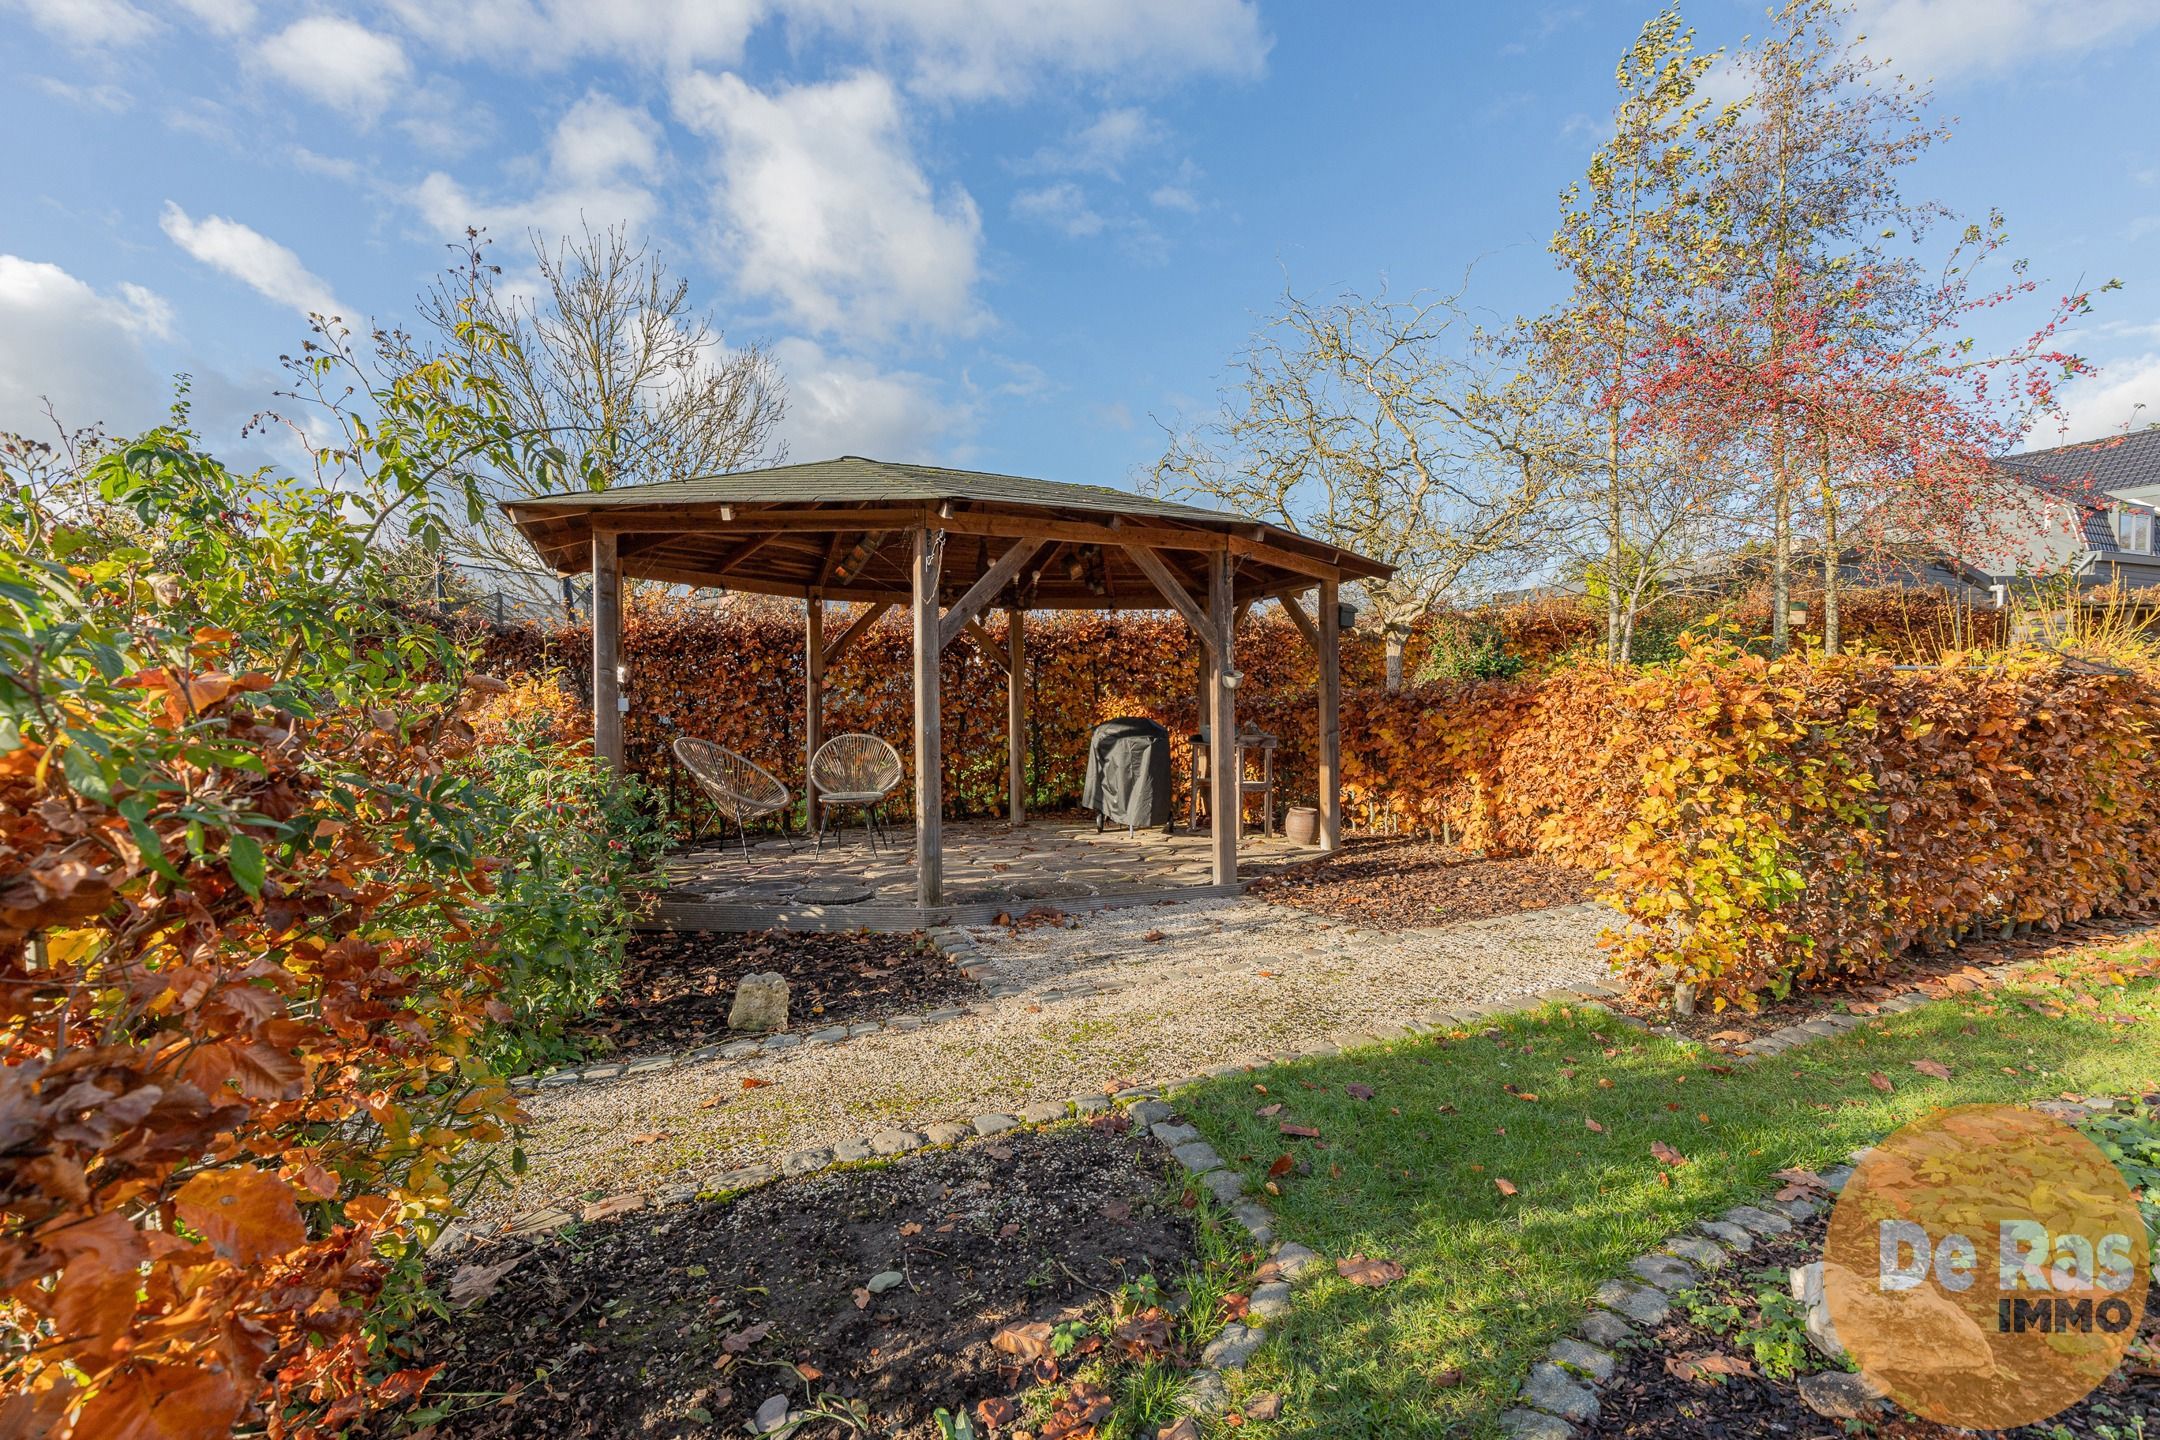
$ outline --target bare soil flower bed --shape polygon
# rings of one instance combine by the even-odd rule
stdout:
[[[1007,1324],[1054,1320],[1145,1274],[1170,1287],[1195,1255],[1194,1225],[1164,1178],[1174,1166],[1157,1142],[1090,1124],[1018,1132],[880,1167],[828,1172],[741,1195],[635,1214],[538,1239],[500,1238],[463,1250],[436,1280],[451,1294],[490,1293],[420,1331],[412,1364],[444,1364],[421,1400],[440,1440],[623,1436],[647,1440],[746,1432],[760,1407],[783,1395],[798,1413],[854,1402],[866,1407],[872,1434],[935,1437],[937,1408],[963,1411],[1016,1388],[1018,1368],[991,1340]],[[810,1438],[862,1433],[815,1417],[793,1433]]]
[[[1592,894],[1592,873],[1536,857],[1493,858],[1425,839],[1355,838],[1341,855],[1255,880],[1247,891],[1252,896],[1384,930],[1439,926],[1582,902]]]
[[[1888,1409],[1860,1428],[1819,1415],[1802,1401],[1796,1378],[1771,1379],[1751,1346],[1714,1327],[1692,1321],[1685,1306],[1678,1304],[1647,1345],[1623,1351],[1613,1380],[1600,1387],[1600,1418],[1580,1431],[1586,1440],[1841,1440],[1849,1434],[1867,1434],[1879,1440],[1967,1440],[1980,1432],[1955,1430]],[[2160,1413],[2160,1307],[2149,1303],[2141,1332],[2142,1348],[2121,1371],[2078,1405],[2041,1424],[1995,1433],[2016,1440],[2131,1440]],[[1775,1243],[1758,1248],[1707,1281],[1696,1295],[1737,1310],[1748,1328],[1762,1324],[1757,1292],[1779,1288],[1789,1268],[1819,1259],[1828,1217],[1818,1215]],[[1812,1349],[1802,1349],[1801,1374],[1834,1368]],[[1780,1329],[1788,1343],[1804,1348],[1805,1340],[1788,1324]],[[1775,1282],[1758,1272],[1776,1270]]]
[[[572,1028],[593,1048],[626,1055],[678,1049],[724,1036],[737,982],[746,974],[770,971],[784,975],[790,984],[790,1028],[799,1030],[923,1011],[976,998],[981,990],[921,936],[869,933],[772,931],[755,933],[642,932],[631,938],[620,987],[596,1013]]]

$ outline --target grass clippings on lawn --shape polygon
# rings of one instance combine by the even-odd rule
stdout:
[[[1423,1037],[1215,1081],[1179,1096],[1180,1107],[1255,1188],[1274,1177],[1279,1231],[1333,1261],[1356,1254],[1402,1263],[1406,1276],[1381,1290],[1360,1288],[1331,1275],[1301,1293],[1242,1383],[1288,1396],[1283,1420],[1242,1430],[1249,1437],[1490,1435],[1532,1361],[1580,1321],[1591,1293],[1640,1254],[1703,1218],[1775,1190],[1778,1168],[1825,1165],[1940,1106],[2148,1090],[2160,1069],[2160,950],[2150,945],[2061,962],[2077,979],[2070,988],[2022,987],[1953,997],[1766,1061],[1736,1066],[1698,1045],[1647,1035],[1594,1008],[1554,1008],[1482,1029]],[[1948,1068],[1948,1081],[1914,1068],[1916,1060]]]
[[[1247,890],[1251,896],[1383,930],[1434,927],[1578,903],[1590,897],[1594,880],[1589,872],[1536,857],[1493,858],[1423,839],[1353,839],[1341,855],[1254,880]]]
[[[773,971],[789,980],[790,1029],[802,1030],[913,1013],[979,998],[980,989],[921,936],[878,933],[777,931],[749,933],[682,931],[638,933],[631,938],[620,986],[593,1015],[574,1024],[572,1033],[593,1050],[628,1056],[674,1050],[724,1037],[737,983],[745,974]]]
[[[1194,1269],[1202,1252],[1221,1245],[1221,1224],[1184,1207],[1165,1176],[1179,1171],[1158,1143],[1102,1126],[1079,1124],[1007,1134],[952,1150],[785,1182],[735,1197],[634,1214],[536,1239],[504,1238],[459,1253],[439,1283],[493,1289],[472,1306],[421,1328],[412,1364],[446,1363],[421,1400],[441,1440],[636,1437],[640,1440],[745,1433],[761,1405],[782,1394],[797,1412],[865,1406],[870,1434],[936,1437],[935,1410],[963,1411],[1026,1387],[1020,1358],[992,1341],[1005,1326],[1102,1313],[1106,1295],[1151,1276],[1164,1293],[1187,1284],[1214,1310],[1221,1286]],[[1121,1407],[1160,1407],[1177,1388],[1159,1377],[1139,1394],[1120,1386]],[[795,1433],[807,1439],[866,1433],[834,1420],[810,1418]],[[1171,1330],[1164,1343],[1184,1360],[1199,1342]],[[1065,1356],[1063,1382],[1077,1373],[1099,1353]]]
[[[1800,1311],[1789,1299],[1788,1270],[1821,1258],[1827,1213],[1796,1226],[1794,1233],[1755,1250],[1682,1297],[1647,1345],[1625,1349],[1612,1379],[1600,1387],[1600,1415],[1580,1432],[1585,1440],[1782,1440],[1843,1434],[1843,1426],[1816,1413],[1801,1400],[1796,1376],[1836,1369],[1806,1342]],[[2129,1362],[2085,1400],[2043,1423],[1996,1433],[2008,1440],[2136,1440],[2160,1413],[2160,1303],[2147,1303],[2139,1348]],[[1887,1411],[1878,1418],[1872,1432],[1886,1440],[1959,1440],[1974,1433]]]

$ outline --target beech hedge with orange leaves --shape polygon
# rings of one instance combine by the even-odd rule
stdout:
[[[1946,658],[1938,667],[1901,667],[1881,657],[1767,659],[1724,643],[1685,641],[1678,661],[1633,672],[1583,665],[1541,679],[1361,696],[1345,712],[1346,780],[1424,828],[1451,827],[1468,844],[1501,853],[1533,851],[1596,868],[1628,922],[1612,933],[1616,965],[1649,989],[1688,984],[1704,1004],[1748,1006],[1797,986],[1872,975],[1915,943],[1946,943],[1973,929],[2027,921],[2049,929],[2097,915],[2144,913],[2160,896],[2160,814],[2151,802],[2159,781],[2160,686],[2152,676],[2031,650]]]
[[[373,1406],[412,1399],[434,1373],[398,1359],[397,1322],[424,1301],[420,1248],[514,1149],[517,1106],[488,1053],[528,997],[499,995],[551,952],[532,915],[509,927],[499,907],[528,889],[562,892],[554,827],[606,830],[563,779],[582,763],[564,751],[531,755],[552,786],[524,825],[474,758],[474,717],[500,684],[471,675],[435,629],[404,624],[379,590],[369,517],[432,503],[425,476],[367,491],[228,472],[178,431],[160,431],[58,477],[0,448],[0,1067],[0,1434],[132,1440],[224,1434],[237,1426],[274,1435],[332,1435]],[[612,837],[569,849],[581,882],[613,891],[643,867],[637,846]],[[591,954],[611,941],[587,905],[553,948]]]
[[[1379,647],[1351,639],[1342,720],[1346,799],[1352,819],[1445,834],[1490,853],[1541,853],[1597,869],[1630,922],[1613,933],[1617,964],[1649,988],[1688,984],[1707,1005],[1748,1005],[1797,985],[1874,973],[1909,946],[2007,922],[2060,923],[2146,908],[2160,880],[2151,739],[2160,701],[2154,678],[2012,649],[1974,655],[1930,649],[1940,664],[1907,668],[1885,655],[1767,659],[1729,641],[1684,637],[1672,662],[1615,672],[1584,659],[1524,680],[1422,683],[1391,694],[1379,688]],[[658,775],[667,738],[682,729],[740,749],[791,780],[800,774],[800,624],[768,607],[735,610],[634,604],[628,626],[631,756]],[[1182,735],[1194,725],[1194,656],[1177,620],[1152,616],[1061,615],[1031,619],[1030,772],[1035,803],[1071,803],[1078,793],[1088,727],[1115,714],[1151,715]],[[1285,797],[1306,802],[1314,794],[1312,661],[1287,621],[1254,617],[1239,633],[1239,714],[1280,736]],[[946,790],[957,812],[997,813],[1004,788],[1004,675],[983,657],[959,646],[945,661]],[[869,728],[908,749],[908,633],[891,622],[871,629],[829,678],[830,729]],[[535,667],[559,657],[573,673],[558,700],[567,730],[585,724],[575,696],[585,633],[568,627],[548,635],[514,631],[491,641],[498,663]],[[1872,597],[1851,607],[1875,629],[1940,643],[1943,605]],[[1549,602],[1525,617],[1524,635],[1572,633]]]

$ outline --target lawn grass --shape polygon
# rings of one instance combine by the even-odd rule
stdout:
[[[1283,1238],[1309,1245],[1329,1261],[1320,1280],[1304,1287],[1232,1394],[1285,1393],[1282,1419],[1239,1429],[1241,1437],[1490,1435],[1524,1371],[1551,1341],[1574,1330],[1594,1289],[1663,1239],[1734,1204],[1759,1201],[1783,1166],[1823,1166],[1942,1105],[2150,1091],[2160,1082],[2160,987],[2147,977],[2120,984],[2114,966],[2154,973],[2151,943],[2062,961],[2058,976],[1930,1004],[1779,1056],[1717,1072],[1718,1056],[1697,1045],[1649,1036],[1598,1010],[1555,1007],[1470,1031],[1431,1035],[1216,1081],[1179,1093],[1175,1103],[1257,1190],[1280,1154],[1301,1160],[1270,1198]],[[1361,1289],[1336,1277],[1332,1261],[1357,1253],[1398,1260],[1408,1273],[1382,1290]],[[1285,1120],[1319,1129],[1318,1141],[1281,1135]],[[1950,1066],[1947,1082],[1914,1071],[1916,1059]],[[1660,1141],[1688,1161],[1668,1168],[1651,1154]]]

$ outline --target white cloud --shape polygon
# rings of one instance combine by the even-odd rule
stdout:
[[[1164,137],[1163,127],[1139,107],[1113,107],[1067,137],[1061,144],[1040,149],[1025,168],[1050,172],[1068,171],[1100,174],[1116,179],[1122,166],[1141,150],[1159,143]]]
[[[2039,446],[2070,443],[2122,433],[2126,428],[2142,428],[2160,421],[2160,351],[2127,356],[2099,366],[2097,373],[2072,382],[2062,390],[2062,421],[2059,434],[2054,423],[2044,424],[2029,443]]]
[[[2160,25],[2160,7],[2147,0],[1860,0],[1855,22],[1867,39],[1867,50],[1909,77],[1945,80],[1962,73],[2024,68],[2046,54],[2072,54]]]
[[[297,92],[363,119],[378,116],[410,73],[411,66],[399,41],[342,18],[318,14],[298,21],[262,42],[256,53],[260,63]]]
[[[352,323],[357,317],[339,304],[327,283],[307,268],[294,251],[238,221],[213,215],[195,221],[176,202],[166,201],[160,220],[161,230],[191,257],[240,281],[267,298],[298,311],[303,317],[312,314],[341,317]]]
[[[32,76],[32,82],[42,91],[68,103],[118,114],[126,112],[133,103],[133,96],[123,87],[108,83],[78,85],[49,76]]]
[[[1158,187],[1149,194],[1150,202],[1159,208],[1195,213],[1199,210],[1199,202],[1189,189],[1183,186],[1166,184]]]
[[[1072,238],[1083,238],[1099,234],[1105,226],[1104,218],[1091,207],[1085,195],[1078,186],[1070,182],[1061,181],[1051,185],[1021,192],[1015,196],[1011,208],[1015,216],[1059,231]]]
[[[770,9],[765,0],[467,0],[449,5],[436,0],[390,0],[389,8],[408,31],[434,49],[458,59],[519,60],[553,66],[589,56],[671,67],[738,61],[748,37]]]
[[[649,176],[658,169],[660,152],[659,128],[645,110],[624,105],[599,92],[589,92],[559,120],[550,143],[550,159],[555,173],[570,183],[604,183],[625,172]]]
[[[257,8],[253,0],[170,0],[189,13],[201,24],[212,31],[225,36],[238,36],[252,29],[257,17]]]
[[[932,377],[908,371],[882,371],[865,361],[831,355],[813,341],[793,337],[777,342],[771,350],[787,382],[788,408],[781,427],[792,459],[811,460],[851,454],[898,461],[911,461],[941,456],[970,417],[967,409],[944,402]]]
[[[830,83],[759,92],[733,74],[685,76],[675,87],[675,111],[686,126],[715,140],[719,181],[715,202],[737,283],[745,292],[774,299],[792,320],[816,332],[879,336],[901,326],[964,333],[982,321],[973,294],[981,227],[976,204],[959,186],[938,195],[910,152],[897,94],[885,76],[867,71]]]
[[[970,99],[1017,96],[1045,75],[1108,77],[1129,88],[1204,73],[1254,79],[1263,69],[1269,44],[1252,0],[1184,0],[1168,6],[1153,0],[915,0],[897,5],[881,0],[791,0],[788,13],[799,23],[821,22],[838,34],[865,38],[894,54],[908,68],[910,88],[943,98]]]
[[[622,223],[637,229],[653,216],[657,202],[647,182],[662,168],[661,136],[657,124],[645,110],[624,105],[599,92],[589,92],[559,118],[549,140],[544,179],[528,196],[493,200],[474,195],[446,172],[432,172],[417,187],[410,198],[433,229],[444,234],[460,233],[468,225],[484,227],[499,235],[533,228],[549,238],[578,232],[588,223],[601,227]]]
[[[170,336],[173,311],[161,297],[137,285],[122,285],[117,294],[102,294],[56,265],[0,253],[0,334],[8,338],[0,348],[0,429],[50,438],[43,403],[49,399],[59,420],[70,429],[103,422],[117,431],[130,431],[156,421],[167,403],[165,385],[145,356],[144,341]]]
[[[124,0],[13,0],[13,7],[23,10],[36,27],[68,44],[85,47],[132,44],[146,38],[157,29],[157,22],[151,15]]]
[[[1204,72],[1248,79],[1261,73],[1268,47],[1254,0],[1183,0],[1172,6],[1152,0],[784,0],[471,0],[453,5],[429,0],[390,0],[390,9],[410,35],[451,58],[563,65],[585,56],[617,59],[673,70],[738,64],[753,33],[770,22],[796,33],[817,32],[854,44],[905,72],[911,88],[943,98],[1013,97],[1046,75],[1108,77],[1124,85],[1149,85]]]

